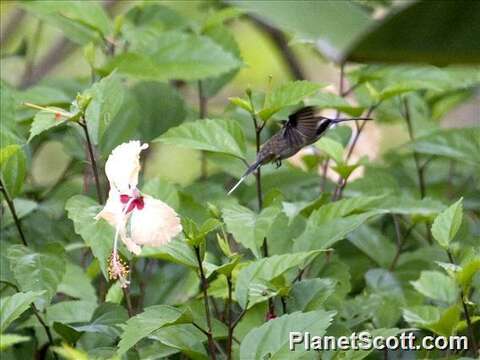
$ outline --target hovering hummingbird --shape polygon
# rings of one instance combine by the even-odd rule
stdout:
[[[304,147],[313,144],[323,136],[330,126],[346,121],[359,120],[373,120],[370,118],[344,118],[332,119],[322,116],[315,116],[315,111],[314,107],[304,107],[289,116],[288,121],[282,120],[282,128],[263,144],[258,153],[255,162],[249,166],[244,174],[228,193],[229,196],[245,179],[249,175],[255,171],[261,166],[271,162],[275,162],[277,168],[281,166],[282,160],[289,158],[295,154]]]

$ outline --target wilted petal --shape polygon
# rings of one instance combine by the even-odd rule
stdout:
[[[144,208],[141,210],[135,210],[131,216],[130,231],[131,237],[133,242],[140,245],[159,246],[169,242],[174,237],[180,233],[182,229],[177,213],[165,203],[147,195],[144,198]]]
[[[116,188],[121,193],[130,195],[131,191],[136,188],[138,181],[138,175],[141,167],[140,164],[140,152],[148,147],[148,144],[143,144],[139,141],[131,141],[127,143],[124,143],[116,147],[109,156],[105,165],[105,171],[111,186]]]

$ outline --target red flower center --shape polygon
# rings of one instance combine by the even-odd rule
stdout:
[[[128,213],[132,211],[135,207],[139,210],[142,210],[144,207],[144,201],[143,196],[139,196],[135,198],[125,194],[120,194],[120,199],[121,203],[125,204],[129,204],[126,213]]]

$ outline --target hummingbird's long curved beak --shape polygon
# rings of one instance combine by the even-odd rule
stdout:
[[[356,118],[345,118],[329,119],[334,123],[338,123],[350,121],[363,120],[374,120],[371,118],[367,118],[360,117]]]

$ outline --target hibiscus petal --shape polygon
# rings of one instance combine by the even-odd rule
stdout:
[[[104,207],[95,217],[96,220],[103,219],[107,221],[111,225],[114,227],[117,227],[117,225],[121,225],[125,228],[125,216],[122,214],[123,210],[123,205],[120,200],[120,194],[115,188],[111,188],[109,192],[109,196]]]
[[[168,242],[182,231],[182,227],[177,214],[173,209],[163,202],[152,197],[148,196],[144,196],[144,206],[142,210],[135,209],[132,214],[130,224],[130,232],[132,241],[138,244],[152,246],[160,246]]]
[[[105,165],[105,171],[111,186],[116,188],[121,193],[130,195],[132,190],[136,188],[138,181],[138,175],[141,168],[140,163],[140,154],[142,150],[148,148],[148,144],[143,144],[139,141],[129,141],[128,143],[124,143],[116,147],[109,156]]]

